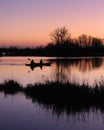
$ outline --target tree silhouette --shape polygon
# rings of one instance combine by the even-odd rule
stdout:
[[[83,34],[82,35],[78,37],[78,42],[79,46],[84,47],[88,46],[89,42],[89,37],[87,35]]]
[[[98,38],[93,38],[92,42],[92,46],[95,47],[102,47],[103,43],[102,39]]]
[[[68,29],[65,27],[61,27],[54,30],[54,31],[50,33],[51,38],[54,42],[55,44],[59,46],[63,44],[68,41],[68,40],[70,37],[69,32],[68,34]]]

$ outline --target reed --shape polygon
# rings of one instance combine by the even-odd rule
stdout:
[[[12,95],[13,95],[17,93],[24,91],[23,90],[22,86],[17,82],[13,80],[7,80],[2,84],[0,84],[0,92],[5,92],[3,93],[9,95],[7,94]]]
[[[37,101],[41,103],[48,104],[56,104],[65,106],[74,105],[86,105],[91,106],[104,105],[104,100],[103,102],[104,96],[104,85],[101,83],[99,83],[99,86],[97,85],[94,87],[93,88],[87,85],[83,84],[82,85],[69,83],[70,82],[65,83],[61,83],[56,81],[54,82],[46,82],[46,84],[41,84],[27,85],[25,88],[15,81],[13,80],[8,80],[10,81],[5,81],[5,83],[4,84],[0,84],[0,92],[4,92],[6,94],[10,94],[12,95],[20,92],[24,94],[25,95],[33,101]]]
[[[94,105],[98,104],[103,103],[104,95],[104,88],[102,84],[100,84],[100,86],[97,85],[94,87],[93,88],[87,85],[83,84],[83,85],[74,84],[67,82],[69,83],[66,83],[62,84],[64,83],[54,82],[49,82],[45,84],[37,84],[29,86],[28,86],[24,89],[24,93],[28,96],[31,96],[35,98],[40,101],[42,99],[44,102],[49,103],[66,104],[71,104],[75,105],[80,104],[89,104]]]

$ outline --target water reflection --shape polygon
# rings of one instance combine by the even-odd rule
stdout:
[[[0,87],[0,104],[1,102],[0,111],[0,128],[3,129],[8,129],[8,127],[15,130],[20,129],[25,130],[29,128],[31,129],[35,129],[42,130],[40,129],[53,130],[64,130],[62,129],[69,130],[67,129],[74,130],[93,130],[91,129],[98,130],[103,130],[104,128],[104,105],[103,101],[104,97],[98,104],[87,104],[86,101],[83,105],[82,103],[78,104],[70,103],[72,104],[58,102],[54,102],[48,100],[48,102],[38,95],[39,94],[36,95],[30,91],[26,91],[26,86],[30,84],[43,83],[45,83],[45,81],[51,81],[66,82],[68,81],[80,84],[81,82],[85,81],[92,85],[95,81],[96,80],[97,82],[101,81],[102,77],[103,75],[104,77],[104,59],[103,57],[95,58],[63,58],[65,59],[59,58],[43,58],[44,59],[48,62],[52,63],[51,67],[43,66],[42,69],[38,67],[34,68],[30,73],[27,72],[31,69],[30,68],[24,65],[27,63],[26,57],[7,57],[3,57],[0,61],[0,83],[1,83],[8,79],[14,79],[14,80],[19,82],[19,84],[17,83],[16,82],[13,86],[13,82],[10,83],[5,86],[2,85],[2,90]],[[31,58],[38,62],[41,58],[37,57]],[[12,97],[12,101],[10,102],[11,97]],[[61,98],[62,99],[60,95],[59,99]]]
[[[89,57],[91,58],[74,58],[64,59],[58,58],[60,59],[51,60],[54,65],[55,63],[55,67],[54,72],[55,70],[54,76],[57,81],[62,82],[66,82],[68,81],[73,83],[74,82],[78,84],[82,84],[85,83],[90,85],[91,86],[93,85],[94,87],[94,82],[96,82],[96,83],[100,81],[104,75],[103,73],[104,71],[103,67],[104,63],[104,59],[101,57],[97,58],[93,58]]]
[[[20,93],[25,95],[27,99],[29,99],[34,103],[38,102],[37,103],[46,108],[50,108],[59,115],[60,114],[64,112],[68,113],[67,114],[85,111],[89,111],[90,109],[91,108],[98,109],[102,110],[103,113],[104,109],[104,105],[103,101],[104,95],[104,88],[100,87],[101,88],[88,88],[85,86],[78,86],[74,85],[70,86],[70,84],[62,84],[55,82],[57,83],[48,83],[43,85],[41,84],[33,85],[29,85],[25,88],[24,88],[17,82],[12,80],[8,80],[10,81],[6,81],[4,84],[0,84],[0,92],[4,93],[6,95],[14,95]]]
[[[66,82],[68,81],[73,83],[73,82],[77,84],[81,84],[85,83],[91,85],[89,86],[94,86],[95,83],[97,83],[103,79],[104,75],[104,59],[103,57],[93,58],[95,57],[79,58],[58,58],[52,57],[54,58],[44,57],[34,57],[30,58],[35,60],[34,61],[38,63],[41,60],[39,59],[43,59],[46,63],[47,62],[51,63],[51,66],[34,67],[28,66],[30,67],[25,66],[26,62],[28,65],[29,61],[27,59],[29,58],[27,57],[2,57],[0,62],[0,83],[4,82],[4,80],[13,79],[17,81],[24,86],[28,85],[29,84],[40,83],[44,83],[47,81],[53,81]]]
[[[10,128],[14,127],[16,130],[16,128],[26,129],[26,127],[31,126],[32,129],[35,129],[37,125],[37,129],[41,130],[40,126],[42,126],[42,129],[49,129],[60,130],[65,129],[65,130],[69,129],[74,130],[72,129],[81,130],[85,130],[83,129],[89,130],[93,129],[98,130],[98,129],[103,130],[104,128],[104,105],[93,106],[89,105],[86,104],[86,105],[81,104],[77,105],[61,104],[45,102],[43,99],[36,96],[29,91],[25,91],[26,88],[22,88],[18,83],[13,81],[9,81],[3,86],[0,85],[0,98],[3,93],[8,102],[9,96],[7,95],[13,95],[14,100],[16,95],[19,99],[17,105],[17,101],[15,99],[15,103],[13,103],[13,101],[7,106],[9,107],[5,107],[2,111],[6,110],[6,109],[6,108],[11,110],[12,109],[11,113],[12,117],[16,117],[17,115],[21,115],[17,117],[19,118],[8,118],[10,117],[7,110],[2,116],[1,110],[2,108],[2,103],[1,106],[0,113],[2,118],[1,122],[3,122],[2,128],[3,128],[7,129],[6,125],[6,120],[4,121],[3,119],[9,119],[9,122],[15,122],[15,125],[12,124]],[[21,120],[25,125],[24,127],[19,120]],[[27,103],[28,100],[32,101],[30,102],[32,103]],[[21,124],[18,128],[18,123]],[[20,105],[21,100],[23,100],[23,101]],[[3,101],[0,102],[5,102],[4,98]],[[19,94],[17,93],[21,93],[21,95]],[[20,110],[22,109],[22,113]],[[8,124],[7,126],[9,126],[9,124],[7,123]],[[25,100],[24,98],[25,95]],[[16,108],[15,106],[16,104]],[[38,114],[37,112],[38,110]],[[15,115],[14,113],[15,111]],[[41,122],[40,120],[41,118]],[[57,126],[56,124],[57,122]]]
[[[75,59],[77,58],[73,59],[57,59],[52,61],[55,63],[56,63],[56,70],[58,70],[59,72],[59,69],[61,73],[63,69],[64,72],[62,73],[65,73],[65,69],[67,69],[68,72],[68,69],[73,69],[71,67],[75,68],[79,68],[77,69],[82,72],[91,71],[95,69],[97,69],[103,66],[104,62],[104,59],[100,57],[98,58],[83,58],[79,59],[81,58],[77,59],[79,58]]]

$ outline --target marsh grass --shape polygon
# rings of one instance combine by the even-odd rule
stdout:
[[[103,108],[104,104],[104,87],[103,82],[100,83],[94,87],[93,88],[87,85],[83,84],[81,85],[69,83],[70,82],[64,83],[60,83],[56,81],[54,82],[46,82],[46,84],[41,84],[27,85],[25,88],[15,81],[13,80],[8,80],[10,81],[5,81],[5,83],[4,84],[0,84],[0,92],[2,92],[5,94],[13,95],[17,93],[22,93],[27,97],[25,98],[29,98],[33,101],[31,102],[37,102],[46,106],[54,107],[54,109],[60,108],[70,108],[74,106],[74,109],[77,105],[77,108],[80,108],[92,106],[97,107],[102,106]]]
[[[82,85],[74,84],[67,82],[69,83],[64,83],[64,84],[57,82],[50,82],[52,83],[48,83],[41,85],[43,84],[34,84],[36,85],[27,86],[24,90],[25,93],[29,96],[31,96],[38,99],[39,100],[45,100],[43,101],[49,103],[66,104],[76,104],[74,105],[81,104],[92,104],[103,103],[104,95],[104,88],[102,84],[101,83],[99,87],[97,84],[94,88],[92,88],[89,86],[84,84]]]
[[[7,80],[2,84],[0,84],[0,92],[5,92],[3,93],[9,95],[7,94],[12,95],[13,95],[17,93],[22,92],[23,89],[21,85],[17,82],[13,80]]]

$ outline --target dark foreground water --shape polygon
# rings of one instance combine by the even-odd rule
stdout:
[[[55,130],[93,130],[91,129],[98,130],[104,130],[104,109],[99,107],[98,108],[82,106],[82,108],[76,107],[70,108],[69,110],[62,108],[62,106],[58,107],[50,106],[46,104],[39,102],[33,101],[33,100],[22,93],[18,93],[13,95],[1,92],[0,95],[0,130]],[[24,65],[24,64],[28,62],[26,57],[16,57],[18,58],[12,57],[2,57],[4,58],[0,58],[0,83],[2,83],[6,80],[9,79],[13,79],[17,81],[25,87],[28,84],[39,83],[43,83],[48,80],[48,81],[52,81],[57,80],[61,82],[69,81],[72,82],[80,83],[80,84],[84,82],[90,84],[90,85],[94,84],[94,82],[98,83],[103,79],[104,73],[104,58],[79,58],[63,59],[63,60],[55,58],[43,58],[46,62],[50,62],[53,64],[49,67],[43,67],[42,69],[38,67],[32,70],[28,67]],[[41,58],[42,57],[31,57],[33,58],[38,62]]]
[[[35,103],[33,103],[30,99],[26,99],[25,95],[17,94],[13,96],[9,95],[5,95],[2,93],[0,93],[0,129],[3,130],[45,130],[70,130],[93,130],[91,129],[98,130],[103,130],[104,128],[104,113],[99,109],[89,108],[91,109],[84,109],[80,111],[76,109],[74,110],[76,111],[70,111],[68,114],[67,111],[57,111],[47,107],[41,104]]]

